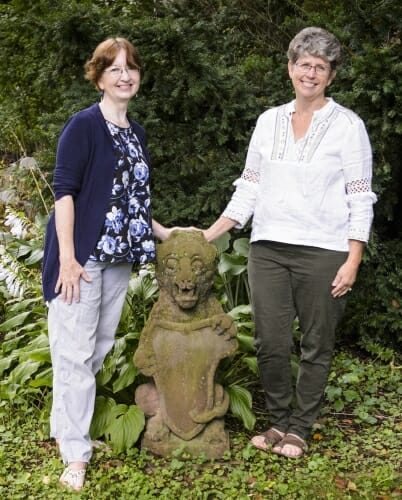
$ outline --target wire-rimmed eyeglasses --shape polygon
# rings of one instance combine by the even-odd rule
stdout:
[[[110,74],[112,77],[116,78],[120,78],[123,74],[123,72],[125,72],[130,76],[135,73],[140,71],[139,70],[138,68],[132,68],[125,66],[126,67],[114,66],[110,68],[103,71]]]
[[[323,75],[327,73],[331,66],[327,66],[322,64],[313,65],[306,63],[299,63],[297,62],[293,64],[304,74],[305,74],[309,73],[313,68],[317,75]]]

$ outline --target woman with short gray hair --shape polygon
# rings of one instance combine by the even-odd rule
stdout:
[[[313,27],[308,27],[299,32],[290,43],[287,53],[287,57],[292,64],[295,64],[300,57],[306,54],[316,57],[322,58],[329,62],[332,70],[336,69],[337,63],[339,63],[341,56],[341,47],[339,42],[334,35],[321,28]]]
[[[307,440],[320,410],[330,368],[335,342],[335,331],[344,311],[347,296],[355,282],[364,247],[369,237],[376,197],[371,189],[372,157],[370,143],[363,121],[353,112],[326,96],[326,91],[334,79],[341,52],[339,43],[334,35],[321,28],[309,27],[298,33],[290,43],[288,53],[288,73],[294,88],[295,100],[268,110],[259,117],[250,142],[245,166],[241,177],[234,182],[236,189],[222,216],[203,233],[209,242],[234,227],[242,228],[253,216],[248,268],[255,327],[255,342],[261,380],[264,390],[270,424],[268,430],[252,439],[252,444],[257,448],[291,458],[300,458],[307,449]],[[293,340],[293,322],[297,316],[301,333],[300,347],[301,353],[295,393],[292,384],[291,359]]]

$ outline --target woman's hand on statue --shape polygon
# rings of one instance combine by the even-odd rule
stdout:
[[[169,228],[165,228],[166,230],[165,235],[164,233],[163,237],[162,241],[163,241],[168,238],[173,231],[201,231],[201,230],[193,226],[183,227],[185,226],[176,226]]]

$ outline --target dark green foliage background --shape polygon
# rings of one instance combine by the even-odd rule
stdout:
[[[402,6],[400,0],[294,0],[175,0],[169,1],[133,0],[10,0],[0,2],[0,152],[5,164],[26,155],[34,155],[51,181],[57,137],[62,125],[71,114],[95,101],[98,95],[83,78],[83,65],[97,44],[108,36],[126,36],[137,45],[142,55],[144,67],[143,81],[139,96],[131,104],[131,115],[146,127],[152,163],[154,216],[166,225],[176,224],[206,226],[218,216],[230,198],[233,182],[242,170],[248,142],[257,116],[267,108],[289,100],[293,95],[287,75],[286,47],[299,28],[317,24],[335,33],[342,43],[345,59],[329,92],[337,101],[357,112],[365,121],[372,143],[374,155],[374,188],[378,196],[373,237],[342,329],[343,337],[357,336],[365,346],[377,343],[402,344],[401,292],[402,218],[402,157],[400,150],[402,131],[402,60],[401,56]],[[43,193],[51,203],[51,193],[44,188]],[[33,193],[31,202],[40,206]]]

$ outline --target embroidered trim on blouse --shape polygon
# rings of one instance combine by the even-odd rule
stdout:
[[[337,117],[339,111],[334,107],[323,119],[313,119],[307,135],[304,140],[300,142],[299,147],[296,149],[297,153],[297,161],[304,162],[310,162],[314,154],[326,133],[330,125]],[[287,149],[288,143],[291,137],[289,133],[289,128],[291,124],[287,109],[288,105],[286,104],[279,107],[276,118],[274,141],[271,158],[273,160],[284,160]]]
[[[360,179],[356,180],[346,183],[346,191],[348,195],[359,193],[362,193],[371,192],[371,188],[370,181],[368,178],[363,178],[365,179]]]
[[[260,173],[246,167],[243,171],[241,175],[241,178],[246,181],[257,184],[259,184],[260,180]]]

